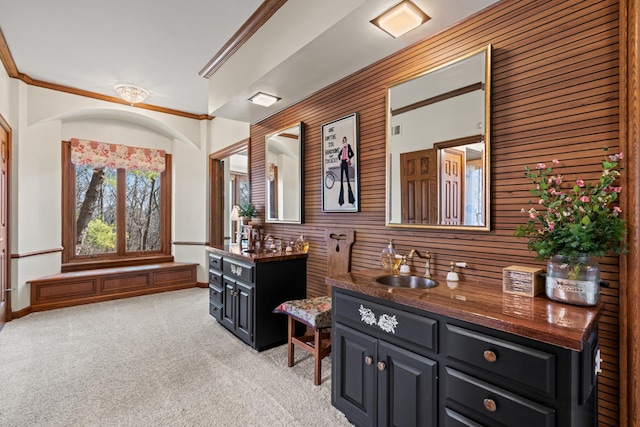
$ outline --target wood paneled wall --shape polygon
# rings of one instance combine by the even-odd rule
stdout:
[[[524,241],[511,236],[517,226],[527,220],[520,211],[530,199],[530,184],[524,177],[524,167],[556,158],[562,162],[560,171],[566,176],[594,179],[599,175],[604,146],[615,152],[619,149],[619,34],[619,4],[614,0],[549,1],[508,0],[500,2],[456,25],[356,73],[320,91],[303,101],[251,127],[251,200],[265,209],[265,135],[300,121],[306,124],[305,169],[305,225],[265,225],[268,232],[292,240],[303,231],[311,244],[308,262],[308,295],[325,294],[326,258],[323,232],[325,227],[353,227],[356,232],[351,265],[353,270],[380,268],[379,255],[389,238],[393,238],[398,252],[405,254],[412,248],[431,251],[435,274],[444,275],[451,260],[466,261],[470,267],[461,272],[462,278],[489,281],[500,287],[503,267],[511,265],[544,265],[534,260]],[[474,232],[385,228],[385,95],[387,86],[481,48],[493,44],[492,140],[491,155],[492,175],[491,232]],[[321,125],[354,112],[359,112],[360,152],[357,160],[360,168],[360,213],[323,213],[321,206]],[[600,326],[601,349],[605,361],[599,384],[599,419],[602,426],[618,426],[618,352],[619,270],[617,257],[601,258],[602,276],[611,286],[602,292],[606,308]],[[424,272],[422,262],[414,260],[413,269]]]

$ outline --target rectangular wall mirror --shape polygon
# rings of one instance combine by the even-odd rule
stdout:
[[[387,90],[387,226],[426,228],[432,227],[461,229],[490,230],[490,115],[491,45],[481,50],[471,53],[416,77],[393,84]]]
[[[302,223],[304,214],[304,124],[300,122],[287,128],[266,136],[266,197],[265,218],[266,222]]]

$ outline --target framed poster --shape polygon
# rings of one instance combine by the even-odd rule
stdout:
[[[322,204],[324,212],[357,212],[359,208],[359,195],[358,116],[356,112],[352,114],[322,125]]]

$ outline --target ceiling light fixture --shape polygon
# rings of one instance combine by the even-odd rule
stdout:
[[[261,92],[259,92],[249,98],[252,103],[266,107],[268,107],[272,105],[281,99],[281,98]]]
[[[142,88],[136,86],[123,84],[114,86],[114,88],[120,97],[131,104],[131,105],[143,102],[148,96],[149,92]]]
[[[389,34],[395,38],[399,37],[408,32],[418,27],[430,19],[423,11],[410,0],[403,0],[370,22]]]

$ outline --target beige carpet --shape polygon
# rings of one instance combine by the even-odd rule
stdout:
[[[323,360],[323,384],[315,387],[312,378],[312,359],[304,352],[296,348],[296,360],[301,360],[292,368],[286,367],[286,345],[258,353],[234,337],[208,314],[208,289],[188,289],[184,290],[36,313],[7,323],[0,333],[0,426],[340,426],[350,426],[345,417],[330,404],[330,357]]]

